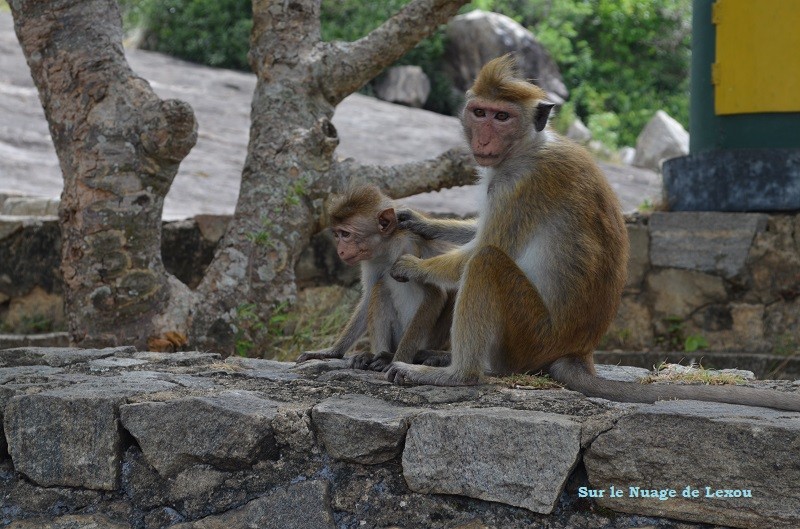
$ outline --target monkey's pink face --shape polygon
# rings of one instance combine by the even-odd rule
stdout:
[[[358,227],[351,225],[343,224],[334,226],[332,230],[337,246],[337,253],[342,261],[348,265],[353,266],[363,260],[368,260],[373,257],[372,246],[368,243],[367,238],[362,235],[361,231]]]
[[[469,101],[465,108],[463,118],[464,129],[474,157],[478,165],[489,167],[496,165],[505,160],[514,144],[521,134],[521,109],[515,104],[487,100],[480,98],[476,98]]]

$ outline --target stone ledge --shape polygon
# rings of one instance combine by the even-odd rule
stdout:
[[[386,383],[382,374],[348,370],[345,362],[310,362],[300,366],[267,360],[229,358],[195,352],[174,354],[138,353],[126,348],[87,351],[33,348],[0,352],[0,357],[39,364],[0,368],[0,407],[7,446],[0,446],[0,494],[7,499],[0,521],[23,527],[58,527],[52,515],[57,506],[65,524],[100,516],[111,527],[206,529],[237,526],[297,527],[299,510],[282,506],[299,502],[309,507],[300,518],[315,527],[350,525],[423,527],[436,517],[464,525],[477,518],[482,524],[587,529],[612,523],[587,510],[587,500],[622,514],[613,516],[652,516],[735,527],[796,527],[800,522],[800,496],[795,489],[798,469],[791,462],[800,448],[800,414],[765,409],[684,401],[643,405],[617,404],[564,390],[531,391],[492,384],[464,388],[398,387]],[[629,487],[676,491],[677,497],[664,499],[632,498]],[[610,378],[635,380],[640,370],[606,366],[598,371]],[[613,485],[624,492],[623,498],[583,498]],[[747,497],[705,497],[708,490],[748,490]],[[757,384],[798,392],[796,383],[773,381]],[[701,492],[702,498],[681,498],[687,485]],[[651,519],[660,527],[674,527],[667,520]],[[88,501],[97,515],[83,514]]]

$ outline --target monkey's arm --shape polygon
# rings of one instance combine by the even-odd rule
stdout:
[[[390,275],[396,280],[401,282],[412,281],[433,285],[445,290],[455,290],[458,286],[461,277],[468,261],[474,252],[472,248],[462,247],[438,256],[427,259],[421,259],[407,254],[399,257],[390,270]]]
[[[398,211],[398,228],[408,230],[427,240],[439,239],[458,244],[465,244],[474,238],[477,231],[477,219],[433,219],[411,209],[402,209]]]
[[[441,314],[447,302],[447,292],[433,285],[423,285],[424,291],[424,297],[419,309],[414,316],[402,337],[393,359],[394,361],[413,362],[416,354],[427,345]]]
[[[361,299],[354,312],[340,335],[333,346],[329,348],[319,350],[303,352],[297,359],[298,363],[314,359],[342,358],[345,354],[365,332],[367,328],[368,312],[370,293],[365,291],[362,295]]]

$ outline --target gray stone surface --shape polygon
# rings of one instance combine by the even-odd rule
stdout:
[[[683,211],[768,212],[800,210],[800,148],[788,149],[745,149],[702,152],[669,160],[663,165],[664,185],[664,200],[671,211]]]
[[[239,508],[217,516],[210,516],[195,522],[175,525],[172,529],[233,529],[238,528],[283,529],[295,528],[312,529],[332,529],[336,527],[332,511],[329,506],[330,502],[328,487],[323,481],[316,480],[303,482],[278,489],[268,495],[251,501]]]
[[[130,529],[130,525],[123,521],[113,520],[106,516],[99,514],[91,514],[87,515],[70,515],[60,516],[53,518],[40,518],[16,521],[7,526],[7,529]]]
[[[661,318],[673,317],[684,318],[688,316],[695,310],[707,304],[726,301],[726,292],[724,282],[720,277],[693,271],[669,268],[654,272],[648,275],[646,282],[655,315]]]
[[[614,428],[600,435],[587,450],[584,459],[591,488],[608,489],[612,484],[625,493],[619,498],[605,497],[597,501],[602,505],[615,510],[744,528],[796,528],[800,519],[800,491],[797,486],[800,473],[797,456],[800,451],[800,414],[737,406],[672,400],[644,407],[619,419]],[[630,496],[630,486],[645,489],[675,489],[678,497],[662,500]],[[750,490],[753,497],[707,497],[706,486],[712,490]],[[684,498],[681,493],[687,486],[700,491],[697,498]]]
[[[92,360],[109,357],[115,355],[135,352],[135,347],[126,346],[113,348],[95,349],[87,349],[79,350],[67,347],[61,348],[39,347],[23,347],[11,349],[0,350],[0,363],[7,366],[46,365],[53,367],[59,367],[79,363],[84,363]]]
[[[25,347],[67,347],[69,344],[69,338],[67,332],[52,332],[54,333],[32,334],[0,334],[0,350],[12,348]]]
[[[207,464],[222,470],[234,470],[248,467],[263,459],[273,459],[277,457],[277,448],[271,424],[279,405],[247,391],[229,391],[213,397],[193,397],[162,402],[146,402],[121,406],[120,412],[122,426],[134,437],[141,448],[146,460],[163,476],[170,477],[189,467],[200,464]]]
[[[638,292],[641,288],[642,283],[645,276],[650,267],[650,231],[647,226],[639,224],[627,224],[627,230],[630,246],[630,250],[628,266],[628,275],[625,289],[634,292]]]
[[[136,354],[130,352],[55,368],[45,365],[0,368],[0,408],[5,414],[4,433],[11,445],[11,457],[0,457],[0,526],[69,528],[95,524],[145,529],[180,526],[185,528],[291,527],[328,527],[335,511],[335,527],[390,527],[595,529],[599,527],[640,527],[644,522],[663,529],[702,529],[695,524],[641,516],[651,512],[635,503],[615,511],[599,509],[597,500],[580,498],[579,486],[600,486],[571,470],[584,450],[617,450],[608,482],[621,486],[630,484],[628,463],[658,482],[671,479],[677,466],[694,469],[694,459],[706,458],[697,468],[721,479],[736,479],[744,473],[772,494],[797,472],[790,455],[796,451],[798,414],[771,412],[755,408],[727,407],[724,419],[716,419],[714,406],[682,412],[685,403],[673,403],[675,408],[612,403],[565,390],[533,391],[497,378],[478,386],[455,388],[426,386],[402,387],[388,384],[379,373],[355,373],[345,362],[321,362],[302,370],[292,363],[252,359],[194,362],[201,355],[183,354],[187,362],[169,363],[156,354],[146,365],[126,365]],[[616,365],[597,369],[602,377],[632,380],[644,372]],[[788,528],[800,520],[791,494],[781,522]],[[756,382],[751,384],[796,392],[800,385],[780,381]],[[693,515],[704,521],[718,521],[719,512],[699,509]],[[774,468],[773,474],[752,466],[753,452]],[[333,446],[343,451],[367,448],[370,453],[335,457]],[[769,506],[753,511],[774,518],[776,511]],[[642,444],[656,455],[638,456]],[[756,447],[748,453],[736,451],[744,444]],[[682,511],[663,516],[690,519]],[[640,444],[631,441],[629,429],[637,434]],[[648,417],[629,424],[627,416]],[[98,372],[91,368],[99,362],[105,370]],[[394,456],[379,455],[385,446]]]
[[[428,493],[457,494],[518,506],[540,513],[550,513],[554,509],[567,478],[578,461],[581,432],[580,424],[565,417],[549,413],[520,411],[496,408],[480,409],[460,409],[426,412],[414,418],[408,432],[402,460],[404,477],[412,490]]]
[[[650,216],[651,261],[653,266],[670,267],[706,272],[716,272],[727,278],[740,277],[745,270],[747,257],[755,236],[766,228],[768,217],[763,214],[734,214],[713,212],[655,213]]]
[[[423,107],[430,93],[431,85],[427,76],[419,66],[406,65],[388,68],[374,85],[375,93],[381,100],[417,108]]]
[[[400,455],[410,419],[423,410],[416,408],[411,408],[392,405],[382,400],[359,395],[346,395],[328,399],[313,407],[312,418],[315,429],[327,453],[336,459],[365,464],[375,464],[388,461]]]
[[[183,366],[206,365],[217,361],[221,359],[221,355],[214,353],[210,353],[194,351],[183,351],[174,353],[152,352],[133,352],[131,356],[135,359],[148,361],[149,362],[160,363]]]
[[[446,31],[445,62],[445,71],[450,77],[456,89],[466,91],[473,83],[481,67],[490,60],[510,52],[514,52],[521,74],[526,78],[532,79],[547,92],[551,100],[557,104],[562,104],[568,97],[569,93],[555,62],[547,51],[531,32],[509,17],[497,13],[475,10],[455,17],[448,23]]]
[[[633,165],[657,171],[661,171],[661,165],[664,160],[689,154],[689,135],[682,125],[662,110],[658,110],[639,135],[637,139],[636,152],[633,161]]]
[[[116,490],[119,486],[122,441],[118,418],[118,409],[127,397],[138,394],[173,389],[175,385],[161,381],[136,384],[124,383],[114,376],[71,387],[41,392],[37,394],[19,395],[10,399],[4,411],[4,428],[14,468],[39,485],[78,487],[103,490]]]

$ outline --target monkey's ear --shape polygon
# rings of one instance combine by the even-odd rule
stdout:
[[[544,101],[540,101],[537,105],[534,118],[534,125],[537,132],[541,132],[545,127],[547,123],[549,115],[554,105],[555,104]]]
[[[378,222],[381,235],[386,236],[391,235],[395,230],[397,226],[397,216],[394,208],[388,208],[378,213]]]

